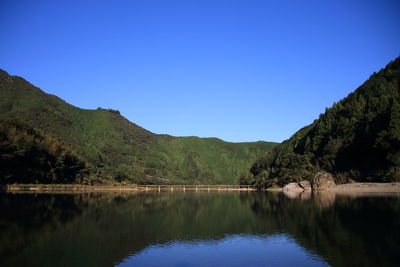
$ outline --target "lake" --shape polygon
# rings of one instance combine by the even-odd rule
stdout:
[[[285,194],[281,192],[242,192],[160,192],[126,193],[4,194],[0,195],[0,266],[176,266],[180,267],[193,266],[381,266],[399,266],[400,236],[400,198],[398,194],[375,194],[341,195],[330,193],[317,193]]]

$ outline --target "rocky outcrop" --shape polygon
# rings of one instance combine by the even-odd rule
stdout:
[[[289,191],[298,192],[302,192],[304,189],[301,187],[300,187],[298,183],[290,183],[288,184],[283,187],[283,191]]]
[[[315,190],[325,190],[330,189],[336,186],[336,184],[332,175],[332,174],[324,172],[318,172],[314,177],[312,183],[312,189]]]
[[[311,183],[307,180],[303,180],[297,183],[298,182],[293,182],[286,185],[282,188],[283,191],[300,192],[304,191],[317,190],[325,190],[333,188],[337,185],[336,184],[333,177],[330,173],[322,172],[318,172],[314,177]]]
[[[299,182],[299,186],[305,190],[310,190],[312,189],[311,184],[309,181],[305,180]]]

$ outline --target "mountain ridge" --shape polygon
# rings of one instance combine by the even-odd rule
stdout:
[[[0,71],[0,115],[3,119],[19,121],[41,131],[42,135],[47,135],[58,140],[62,145],[71,149],[87,162],[90,175],[89,181],[99,183],[121,181],[140,183],[153,183],[161,181],[156,177],[161,177],[171,182],[186,183],[236,183],[240,173],[246,172],[256,158],[272,148],[277,143],[269,142],[242,142],[238,143],[226,142],[218,138],[182,137],[176,137],[164,134],[156,134],[149,131],[121,116],[118,110],[100,108],[93,110],[76,107],[54,95],[48,94],[19,76],[12,76],[4,71]]]
[[[303,180],[311,180],[317,172],[323,171],[333,174],[337,183],[374,181],[375,182],[383,182],[400,181],[400,57],[398,57],[377,73],[372,74],[369,79],[346,97],[334,104],[309,125],[302,128],[289,138],[274,148],[272,152],[264,155],[254,163],[249,174],[242,177],[241,182],[256,184],[263,187],[267,187],[277,185],[282,186],[288,183]]]

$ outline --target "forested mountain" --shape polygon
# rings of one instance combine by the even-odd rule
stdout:
[[[9,182],[28,182],[51,183],[77,182],[94,183],[122,182],[145,183],[234,183],[251,165],[259,157],[274,147],[275,143],[264,142],[246,143],[229,143],[216,138],[176,137],[151,133],[121,116],[119,111],[110,109],[85,110],[73,106],[53,95],[49,95],[20,77],[8,75],[5,71],[0,71],[0,117],[2,121],[0,152],[0,163],[16,169],[1,169],[8,173],[0,173],[0,183]],[[17,168],[26,168],[26,173],[19,173]],[[28,158],[33,159],[28,169],[27,164]],[[68,164],[71,157],[75,163]],[[77,163],[80,167],[74,170]]]
[[[325,171],[333,174],[338,183],[343,183],[351,181],[400,181],[400,58],[397,58],[380,71],[372,75],[363,85],[320,115],[319,119],[295,133],[291,138],[279,145],[271,152],[258,159],[252,167],[250,174],[241,178],[242,182],[253,183],[263,186],[283,185],[305,179],[309,180],[319,171]]]
[[[86,163],[73,152],[55,139],[45,135],[20,122],[7,120],[0,120],[0,176],[3,183],[38,183],[39,179],[43,183],[66,183],[83,182],[84,177],[88,176]]]

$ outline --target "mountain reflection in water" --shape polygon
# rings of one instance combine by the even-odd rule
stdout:
[[[282,234],[265,236],[243,235],[235,235],[227,237],[217,241],[207,241],[187,242],[177,241],[163,245],[153,245],[124,260],[118,267],[137,266],[178,266],[182,267],[213,266],[229,266],[233,267],[248,266],[287,266],[328,266],[320,259],[313,255],[310,255],[291,238]]]
[[[391,194],[346,196],[329,193],[314,193],[290,194],[263,192],[187,192],[163,193],[139,193],[31,194],[0,194],[0,266],[230,266],[327,266],[398,266],[397,254],[400,248],[400,196]]]

